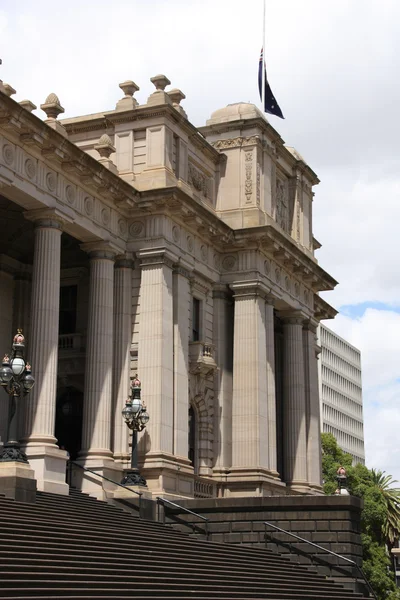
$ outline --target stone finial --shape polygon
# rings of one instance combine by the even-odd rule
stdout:
[[[37,107],[34,103],[29,100],[23,100],[19,102],[20,106],[22,107],[29,112],[33,112],[32,111],[37,109]]]
[[[175,89],[168,91],[167,93],[170,98],[172,102],[173,107],[181,114],[187,119],[187,115],[183,108],[183,107],[180,106],[180,102],[186,98],[185,94],[180,90],[175,88]]]
[[[147,101],[147,106],[154,106],[168,104],[172,104],[170,97],[165,91],[165,87],[171,83],[169,79],[164,75],[160,74],[155,76],[150,79],[154,85],[157,90],[151,94]]]
[[[133,97],[134,93],[140,89],[135,82],[131,80],[127,80],[119,84],[119,87],[123,90],[124,94],[125,94],[123,98],[118,101],[116,105],[116,110],[130,110],[136,108],[138,104],[137,100]]]
[[[164,75],[160,74],[150,78],[151,83],[152,82],[156,89],[156,91],[164,91],[166,86],[171,84],[170,80]]]
[[[101,158],[109,159],[111,154],[115,152],[115,148],[110,138],[107,134],[103,134],[100,138],[98,142],[94,147],[94,148],[99,154]]]
[[[125,97],[133,97],[134,93],[140,90],[139,86],[137,86],[137,84],[131,80],[127,80],[119,84],[120,89],[121,88],[125,95]]]
[[[55,93],[50,93],[46,99],[44,104],[41,104],[40,107],[46,114],[48,119],[52,119],[56,120],[59,114],[64,113],[64,109],[61,105],[59,99]]]
[[[9,97],[10,97],[15,94],[16,94],[16,90],[9,84],[5,83],[3,83],[3,90],[5,94]]]

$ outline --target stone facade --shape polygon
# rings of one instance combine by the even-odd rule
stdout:
[[[318,334],[321,348],[319,367],[321,416],[321,428],[323,432],[329,432],[334,435],[340,447],[352,456],[354,464],[360,463],[365,464],[363,420],[361,354],[359,350],[325,326],[321,323]]]
[[[194,128],[180,104],[184,96],[179,90],[165,91],[169,79],[161,75],[151,78],[156,90],[142,106],[133,98],[138,86],[130,80],[119,85],[125,94],[114,110],[59,121],[63,109],[55,93],[41,106],[48,118],[43,122],[32,113],[32,102],[15,102],[3,87],[0,96],[0,270],[1,284],[0,347],[7,351],[16,325],[24,329],[37,383],[29,400],[21,402],[20,434],[40,489],[66,493],[65,472],[67,450],[80,464],[118,481],[129,464],[129,436],[120,414],[129,390],[130,379],[138,372],[151,420],[139,437],[139,456],[150,492],[171,497],[280,495],[321,492],[316,329],[321,318],[332,318],[336,313],[317,293],[334,288],[336,281],[317,264],[312,227],[313,187],[319,180],[295,149],[288,147],[258,109],[250,104],[234,104],[213,113],[204,128]],[[84,489],[102,496],[103,490],[95,476],[74,481]],[[1,438],[5,440],[6,396],[1,401]],[[112,484],[104,483],[108,495],[115,491]]]

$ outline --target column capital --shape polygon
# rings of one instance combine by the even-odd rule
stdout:
[[[213,298],[217,299],[221,299],[225,300],[230,298],[230,290],[227,284],[222,284],[216,283],[218,284],[214,284],[212,290],[212,294]]]
[[[152,267],[158,265],[165,265],[172,269],[179,259],[180,258],[165,247],[159,247],[157,248],[153,248],[137,251],[137,256],[140,260],[140,265],[142,269],[148,267]]]
[[[299,325],[303,326],[304,322],[306,318],[304,314],[300,311],[283,311],[279,313],[279,317],[282,321],[284,325]]]
[[[192,276],[193,268],[193,266],[187,261],[181,257],[180,257],[177,262],[173,265],[173,272],[174,274],[178,274],[190,280]]]
[[[304,329],[313,333],[316,335],[319,324],[319,322],[314,319],[311,318],[309,319],[304,320],[303,325]]]
[[[35,228],[43,228],[56,229],[63,231],[65,223],[72,223],[72,218],[62,212],[58,209],[53,209],[47,208],[45,209],[37,209],[30,211],[24,212],[24,217],[34,223]]]
[[[261,297],[265,299],[269,296],[271,291],[270,288],[266,287],[264,283],[258,280],[251,280],[247,281],[243,281],[235,282],[229,285],[230,288],[233,292],[233,296],[235,300],[242,298],[257,297]]]
[[[111,243],[106,241],[97,241],[95,242],[89,242],[81,244],[80,248],[89,255],[90,259],[93,260],[105,259],[114,261],[116,257],[121,254],[121,250],[118,247]]]
[[[133,257],[131,253],[126,253],[124,254],[120,254],[116,256],[115,261],[115,268],[118,269],[133,269],[134,267],[134,261]]]

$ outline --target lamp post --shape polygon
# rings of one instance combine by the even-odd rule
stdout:
[[[141,383],[136,374],[131,386],[131,395],[127,400],[124,408],[122,411],[122,415],[128,428],[132,431],[131,469],[127,471],[121,483],[126,486],[141,485],[146,486],[146,480],[140,473],[138,467],[137,438],[137,432],[143,430],[146,426],[149,420],[149,415],[147,412],[145,404],[141,398]]]
[[[3,359],[2,365],[0,369],[0,384],[5,390],[9,396],[9,410],[7,434],[7,441],[0,451],[0,462],[7,462],[14,461],[28,463],[25,453],[21,451],[18,439],[18,411],[19,399],[29,393],[34,385],[35,381],[31,373],[31,367],[29,363],[25,362],[24,354],[25,344],[25,339],[20,328],[13,339],[11,358],[6,354]]]

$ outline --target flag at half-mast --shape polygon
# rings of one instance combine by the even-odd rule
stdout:
[[[258,82],[260,97],[261,101],[264,105],[263,108],[266,113],[272,114],[283,119],[284,117],[278,103],[275,98],[273,94],[270,86],[267,79],[266,69],[263,57],[263,47],[261,51],[259,63]],[[264,84],[264,95],[263,92],[263,82]],[[263,76],[263,67],[264,69],[264,79]]]

